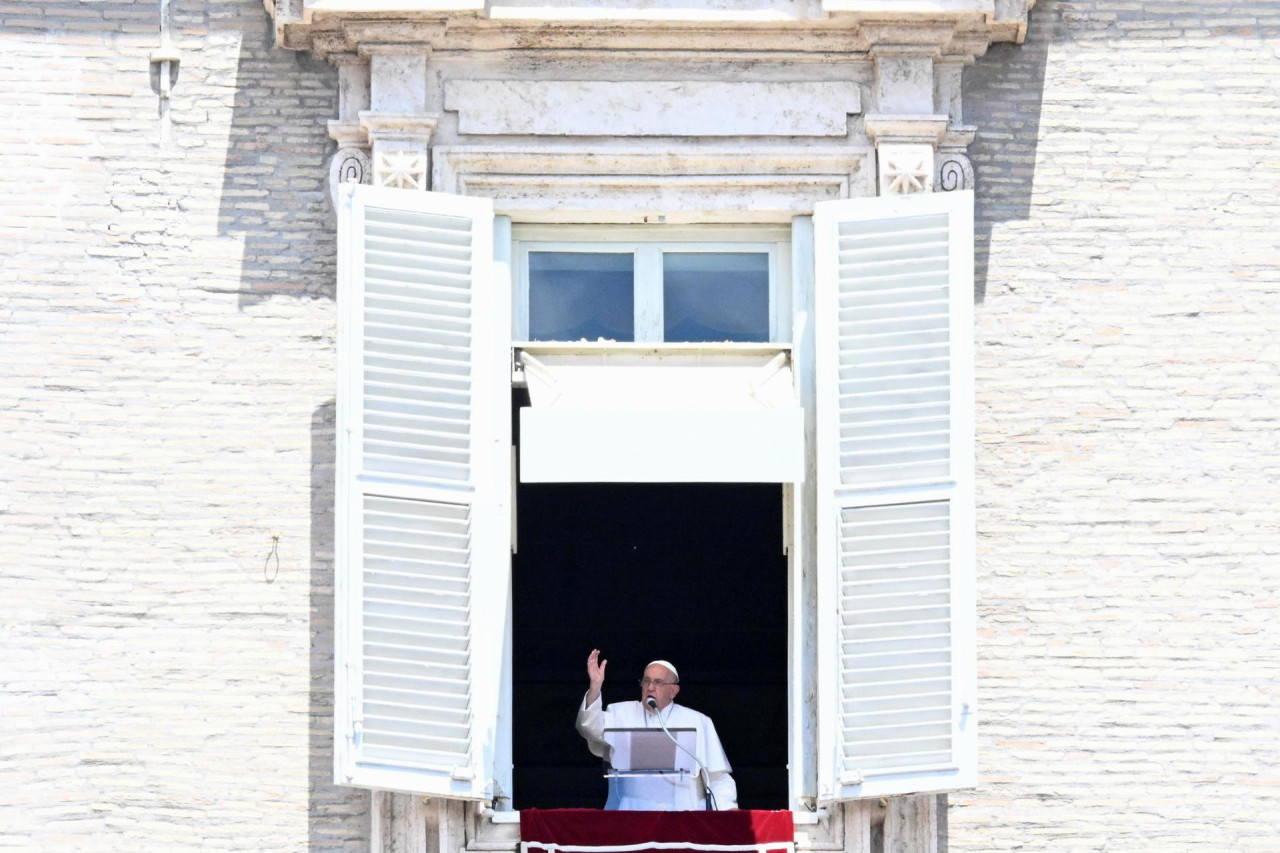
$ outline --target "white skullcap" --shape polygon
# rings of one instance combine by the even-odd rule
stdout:
[[[676,682],[679,682],[679,675],[674,665],[667,661],[659,659],[650,662],[645,668],[646,670],[650,667],[656,665],[662,666],[671,672],[675,678]]]

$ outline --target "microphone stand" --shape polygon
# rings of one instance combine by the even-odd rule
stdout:
[[[683,751],[693,759],[698,768],[698,775],[704,786],[705,796],[705,810],[715,811],[717,807],[710,783],[710,772],[697,756],[681,745],[675,737],[670,733],[654,698],[650,696],[646,701],[647,707],[654,711],[662,730],[677,748]]]

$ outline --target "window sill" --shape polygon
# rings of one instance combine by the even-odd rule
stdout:
[[[481,811],[481,816],[496,825],[505,824],[518,824],[520,819],[520,811],[496,811],[486,808]],[[793,810],[793,820],[796,825],[816,825],[828,816],[829,812],[825,809],[820,809],[816,811],[800,810]]]
[[[593,341],[563,342],[523,341],[512,343],[513,349],[536,355],[671,355],[694,354],[723,354],[744,355],[773,354],[792,351],[792,344],[779,342],[694,342],[690,343]]]
[[[519,831],[520,811],[494,811],[488,806],[468,806],[471,825],[464,853],[516,853],[520,845]],[[805,809],[791,809],[796,830],[797,851],[804,853],[842,853],[845,849],[843,821],[834,819],[828,808],[821,808],[816,811]]]

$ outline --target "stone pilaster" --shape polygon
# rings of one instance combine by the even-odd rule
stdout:
[[[430,49],[418,47],[411,51],[378,45],[368,48],[370,59],[370,98],[369,109],[358,112],[359,125],[367,134],[371,150],[372,181],[375,185],[420,190],[429,190],[429,145],[439,117],[427,114],[426,65]]]
[[[939,111],[947,113],[948,125],[946,132],[937,144],[935,155],[935,191],[947,192],[974,188],[974,172],[972,164],[967,155],[967,147],[975,139],[977,128],[964,124],[962,101],[962,77],[964,68],[974,62],[971,53],[942,56],[935,64],[935,103]]]
[[[876,146],[878,190],[880,195],[903,194],[932,191],[935,183],[935,150],[949,123],[947,114],[938,112],[935,100],[935,62],[940,52],[938,48],[920,44],[888,45],[873,46],[871,53],[874,65],[873,91],[875,96],[875,111],[867,114],[864,121],[865,131]]]
[[[873,46],[875,110],[866,115],[863,127],[877,149],[877,189],[881,195],[968,189],[973,187],[973,168],[965,153],[976,129],[962,125],[961,84],[963,68],[972,60],[966,55],[943,55],[939,49],[926,44],[889,45]]]
[[[339,117],[328,122],[329,135],[338,143],[340,148],[368,146],[368,135],[359,122],[359,113],[370,110],[370,64],[367,58],[351,53],[330,56],[330,62],[339,69]]]
[[[368,110],[370,105],[370,67],[367,58],[351,53],[330,55],[330,61],[339,69],[339,116],[327,124],[329,134],[338,144],[338,149],[330,160],[328,180],[329,192],[335,200],[339,185],[343,183],[370,183],[372,176],[368,133],[359,120],[360,113]]]
[[[937,795],[922,795],[895,797],[889,800],[885,817],[883,850],[887,853],[939,853]]]

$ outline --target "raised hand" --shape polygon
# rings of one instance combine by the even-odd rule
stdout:
[[[598,649],[593,649],[587,658],[587,672],[589,680],[589,688],[584,703],[589,707],[599,698],[602,686],[605,679],[605,671],[607,664],[607,660],[601,661],[599,657],[600,653]]]

